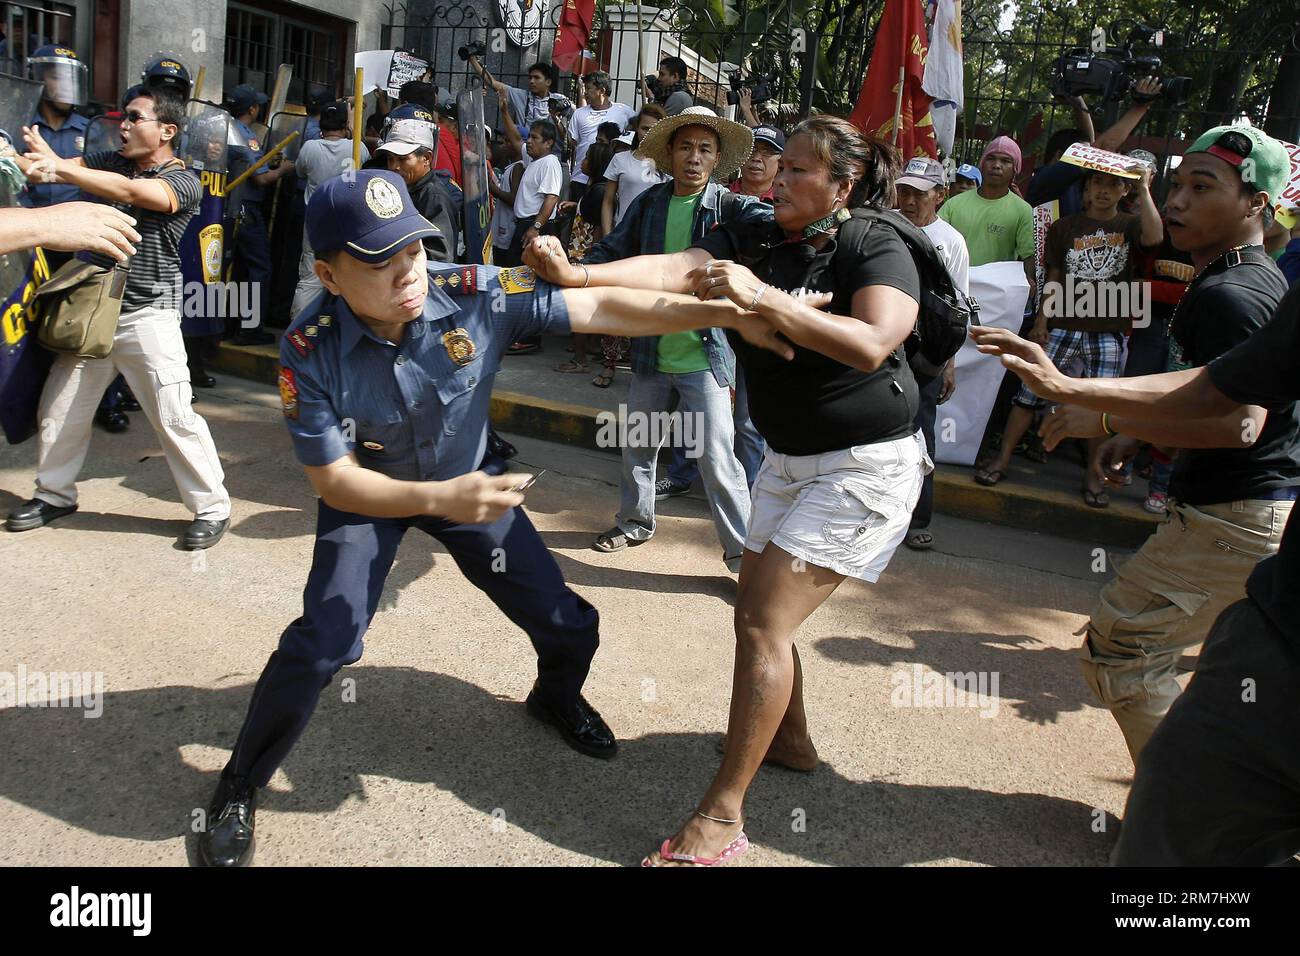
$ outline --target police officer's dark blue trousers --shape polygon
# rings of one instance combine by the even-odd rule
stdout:
[[[233,334],[244,331],[266,328],[269,315],[269,299],[272,274],[271,253],[266,221],[259,204],[249,202],[243,206],[243,219],[235,233],[235,277],[240,281],[255,283],[257,312],[256,316],[240,316],[228,324],[228,330]]]
[[[522,508],[513,509],[491,524],[466,525],[435,518],[378,519],[340,511],[320,501],[312,567],[304,593],[304,614],[287,627],[256,685],[246,719],[224,775],[246,777],[254,786],[265,786],[306,727],[321,692],[341,667],[358,662],[363,652],[363,638],[376,609],[386,579],[405,531],[414,527],[431,535],[445,546],[462,572],[529,636],[538,654],[539,693],[556,702],[569,702],[579,694],[598,644],[598,612],[565,585],[560,569]]]

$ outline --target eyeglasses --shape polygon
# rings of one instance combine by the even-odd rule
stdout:
[[[122,125],[127,126],[134,126],[142,123],[153,122],[159,122],[158,118],[148,117],[135,110],[130,110],[125,113]]]

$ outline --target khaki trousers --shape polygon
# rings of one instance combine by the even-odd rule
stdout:
[[[177,311],[147,307],[121,316],[110,355],[103,359],[84,359],[62,354],[54,362],[41,396],[38,415],[38,471],[35,497],[62,508],[77,503],[76,480],[88,453],[94,415],[105,389],[121,372],[156,432],[184,505],[199,519],[223,520],[231,515],[230,499],[223,485],[224,474],[206,421],[193,410],[190,375]]]
[[[1260,559],[1276,553],[1293,501],[1254,499],[1198,507],[1172,502],[1169,516],[1101,591],[1099,604],[1087,626],[1087,636],[1080,653],[1083,675],[1101,703],[1110,709],[1122,731],[1135,764],[1148,739],[1181,691],[1175,679],[1179,655],[1200,645],[1224,608],[1245,597],[1245,581]]]

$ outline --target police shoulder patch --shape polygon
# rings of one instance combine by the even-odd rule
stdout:
[[[531,292],[535,289],[535,276],[531,268],[523,266],[500,269],[497,277],[502,289],[508,294]]]
[[[285,416],[292,419],[298,419],[298,391],[294,374],[291,369],[281,367],[278,378],[278,383],[282,405],[282,409]]]

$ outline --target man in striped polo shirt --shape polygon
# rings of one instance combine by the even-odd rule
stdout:
[[[101,395],[119,371],[124,376],[158,436],[182,500],[195,517],[180,539],[184,548],[194,550],[212,547],[229,527],[230,500],[223,483],[223,473],[206,421],[192,410],[192,394],[176,296],[180,240],[201,199],[200,180],[175,157],[174,145],[184,122],[184,101],[170,89],[140,89],[124,108],[120,149],[68,160],[55,154],[34,129],[25,132],[28,157],[18,158],[30,182],[70,184],[133,215],[140,235],[123,293],[121,314],[110,355],[102,359],[82,359],[66,353],[56,358],[41,397],[36,495],[9,515],[5,526],[14,533],[37,528],[77,510],[76,479],[88,451],[92,420]]]

